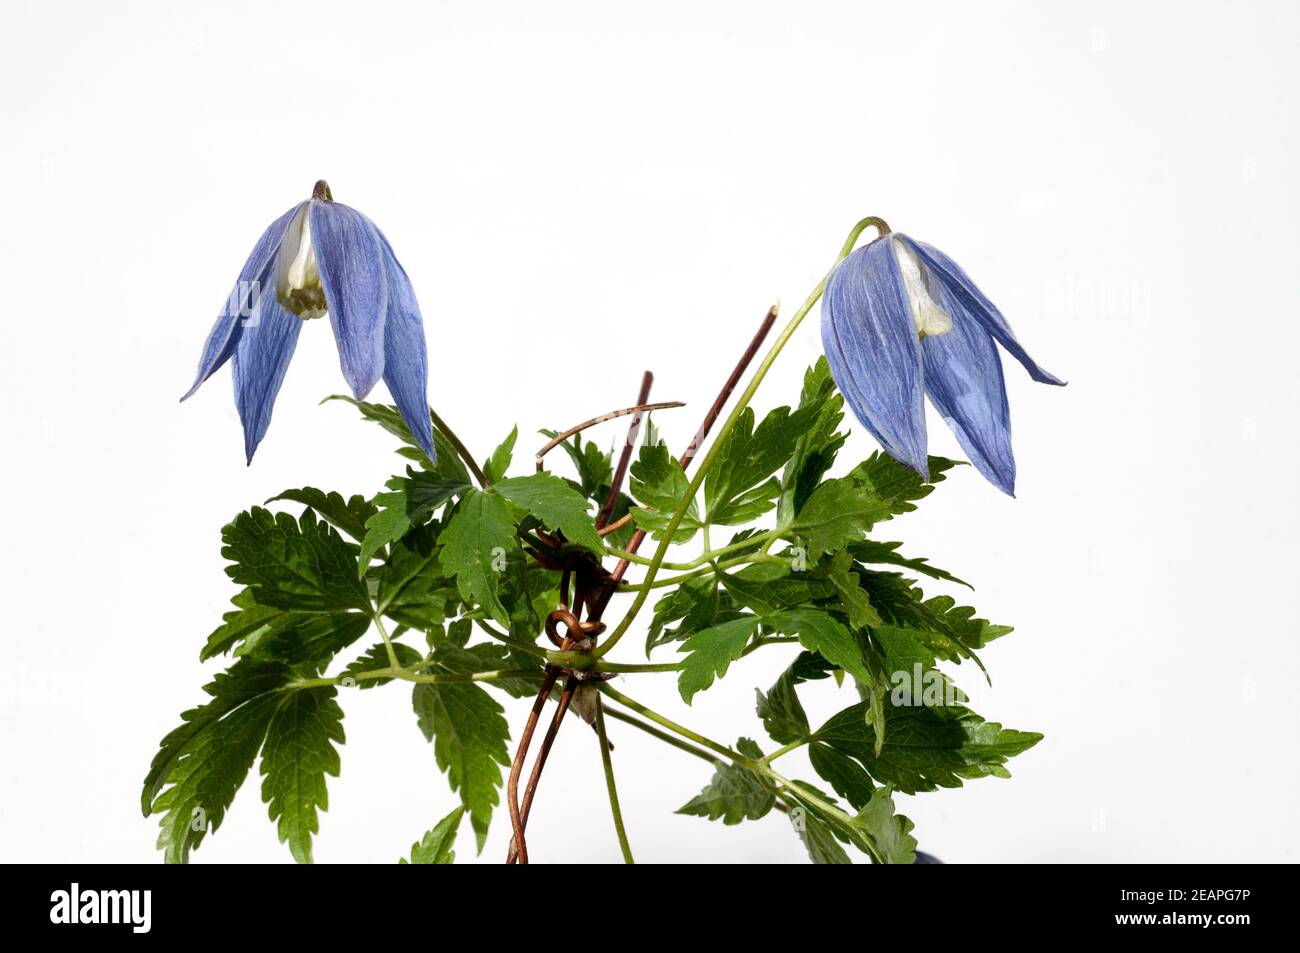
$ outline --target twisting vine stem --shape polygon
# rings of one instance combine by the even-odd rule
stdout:
[[[651,587],[676,532],[711,468],[726,437],[734,427],[778,356],[824,291],[829,277],[829,271],[809,295],[784,328],[757,368],[690,481],[683,497],[664,530],[640,589],[625,615],[606,641],[595,650],[597,657],[608,653],[624,636],[646,601]],[[880,218],[870,217],[859,221],[848,235],[836,260],[836,265],[850,254],[862,232],[874,226],[881,235],[888,234],[888,227]]]

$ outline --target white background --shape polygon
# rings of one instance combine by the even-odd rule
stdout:
[[[602,3],[4,3],[0,17],[0,418],[3,428],[3,658],[0,662],[0,853],[6,861],[154,861],[155,822],[139,816],[139,783],[158,742],[210,675],[196,654],[235,590],[223,575],[218,529],[239,510],[303,483],[372,494],[399,465],[388,436],[320,397],[345,389],[326,321],[306,327],[265,444],[247,469],[226,369],[180,406],[209,325],[256,236],[320,177],[384,228],[418,289],[434,354],[430,400],[482,455],[518,420],[526,459],[542,426],[563,426],[631,401],[643,368],[657,372],[656,397],[691,403],[657,419],[671,441],[685,440],[774,296],[791,311],[826,269],[851,222],[870,213],[956,257],[1006,312],[1032,353],[1071,386],[1036,386],[1008,360],[1021,494],[1011,501],[965,468],[888,534],[976,584],[980,613],[1018,630],[983,653],[996,687],[959,672],[983,715],[1047,738],[1010,764],[1014,777],[903,800],[923,847],[950,861],[1272,861],[1297,859],[1297,410],[1297,7],[1284,3]],[[345,698],[348,740],[316,850],[319,861],[392,861],[455,802],[397,687]],[[734,828],[672,813],[708,780],[708,766],[621,729],[616,757],[632,843],[642,861],[804,861],[802,848],[780,816]],[[617,860],[592,734],[563,732],[529,831],[536,860]],[[752,689],[769,685],[792,653],[766,649],[685,710],[668,675],[627,689],[719,739],[757,732]],[[196,861],[286,861],[253,781]],[[820,340],[814,313],[759,394],[760,409],[789,401]],[[808,704],[817,718],[851,700],[820,685]],[[501,858],[508,824],[500,813],[483,859]],[[932,417],[932,451],[957,455],[956,443]],[[845,460],[873,449],[857,427]]]

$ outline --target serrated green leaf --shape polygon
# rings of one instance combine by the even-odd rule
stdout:
[[[412,845],[409,864],[453,864],[455,859],[454,844],[458,829],[465,812],[464,807],[458,807],[437,823],[434,828],[427,832],[420,841]],[[398,864],[409,863],[403,857]]]
[[[834,587],[842,608],[852,628],[859,629],[880,624],[882,620],[871,604],[870,598],[862,587],[859,577],[853,570],[854,565],[852,557],[846,552],[840,551],[822,560],[817,572]]]
[[[419,683],[413,689],[413,705],[422,733],[433,743],[438,767],[447,774],[451,788],[459,794],[463,805],[469,811],[479,850],[483,847],[493,811],[499,801],[499,790],[503,784],[502,768],[510,764],[507,746],[509,731],[501,706],[475,683]]]
[[[848,545],[848,553],[859,562],[870,564],[881,564],[902,566],[929,577],[953,582],[972,589],[970,584],[946,571],[931,565],[925,558],[907,558],[897,551],[903,544],[896,542],[883,542],[867,539]]]
[[[246,640],[254,640],[286,624],[293,616],[275,607],[258,605],[252,588],[244,588],[230,600],[237,608],[223,615],[223,623],[212,632],[200,654],[200,660],[205,661],[230,650]]]
[[[766,562],[748,565],[736,572],[720,574],[720,579],[728,594],[740,604],[759,613],[770,613],[804,604],[831,596],[834,590],[826,581],[808,572],[796,572],[788,565]]]
[[[795,689],[796,677],[791,669],[787,669],[766,694],[756,689],[757,699],[756,710],[770,738],[780,744],[789,744],[808,737],[810,733],[808,718]]]
[[[648,442],[640,448],[638,458],[630,467],[630,488],[632,495],[643,506],[632,510],[638,527],[646,530],[655,538],[660,538],[688,490],[689,480],[676,460],[671,457],[666,446],[660,443]],[[673,541],[678,544],[688,542],[702,527],[696,501],[692,499],[678,528],[673,535]]]
[[[808,749],[809,760],[815,772],[855,808],[860,810],[870,801],[875,786],[865,768],[857,761],[829,745],[817,742],[810,745]]]
[[[885,502],[891,516],[916,510],[915,502],[929,495],[937,484],[944,481],[946,471],[962,463],[933,455],[928,458],[930,477],[928,482],[917,472],[893,459],[881,451],[877,451],[848,474],[850,478],[872,492],[876,497]]]
[[[582,493],[593,498],[599,497],[602,503],[611,485],[613,472],[612,455],[599,449],[594,442],[584,441],[581,434],[577,434],[560,444],[574,465],[579,477],[579,486]],[[544,429],[540,432],[545,436],[552,439],[558,435],[558,431]]]
[[[837,391],[825,357],[819,357],[817,361],[805,374],[799,409],[816,408],[816,415],[796,443],[794,452],[783,473],[777,511],[777,525],[786,525],[804,504],[829,469],[847,436],[837,430],[843,418],[843,400]]]
[[[854,820],[855,825],[874,846],[878,855],[885,864],[914,864],[917,841],[910,833],[914,826],[911,820],[895,812],[895,808],[890,791],[884,788],[877,788],[872,793],[869,801]]]
[[[816,739],[857,760],[875,780],[908,794],[945,787],[959,787],[964,779],[973,779],[990,775],[1006,777],[1005,761],[1035,745],[1043,735],[1002,728],[998,723],[987,722],[968,709],[959,707],[892,706],[888,712],[889,732],[879,756],[874,751],[874,732],[867,724],[865,703],[856,704],[838,713],[814,733]]]
[[[376,598],[377,609],[403,625],[426,632],[444,623],[459,597],[454,581],[443,574],[437,544],[440,527],[434,524],[415,529],[392,544],[379,576]]]
[[[804,544],[809,558],[814,559],[861,539],[864,533],[876,522],[889,517],[889,509],[887,503],[851,479],[841,478],[824,482],[812,492],[789,526],[790,530],[798,535]]]
[[[709,784],[695,797],[675,813],[704,817],[710,820],[722,820],[725,825],[735,825],[744,820],[757,820],[769,813],[775,804],[774,794],[763,785],[756,774],[745,767],[725,762],[717,762],[714,774]],[[742,739],[737,749],[751,757],[757,748],[750,739]]]
[[[494,484],[493,490],[537,518],[549,529],[561,531],[570,543],[584,548],[598,555],[603,554],[604,545],[594,526],[594,515],[589,512],[590,501],[560,478],[545,471],[527,476],[505,479]]]
[[[921,590],[913,585],[912,581],[898,574],[859,569],[860,582],[885,623],[915,631],[911,635],[942,659],[957,662],[968,657],[982,668],[975,650],[1012,631],[1011,627],[991,624],[986,620],[975,617],[973,608],[958,605],[951,597],[937,596],[927,600]]]
[[[507,437],[494,451],[492,455],[484,464],[484,475],[489,483],[496,483],[505,478],[512,461],[514,448],[518,437],[518,429],[516,425]]]
[[[686,703],[690,704],[695,694],[708,688],[716,678],[725,675],[731,662],[739,658],[760,621],[756,616],[743,616],[696,633],[681,644],[680,650],[686,654],[682,661],[678,681],[679,692]]]
[[[278,661],[318,672],[322,670],[336,654],[356,642],[369,628],[371,621],[367,614],[359,612],[341,613],[286,613],[282,624],[262,631],[242,643],[234,652],[236,656]]]
[[[243,659],[203,688],[212,701],[182,713],[182,724],[163,738],[145,779],[141,799],[144,816],[161,813],[158,845],[168,863],[186,863],[191,851],[199,846],[208,832],[217,830],[237,791],[250,770],[265,737],[267,728],[280,700],[279,692],[295,677],[293,671],[283,664]]]
[[[438,539],[441,544],[439,561],[444,573],[455,578],[461,597],[470,604],[480,606],[492,617],[503,624],[509,625],[509,618],[498,596],[498,588],[508,552],[515,547],[515,519],[505,499],[495,493],[469,489]]]
[[[374,499],[379,509],[365,523],[365,534],[360,548],[359,571],[364,573],[375,553],[385,546],[402,538],[414,527],[427,523],[438,508],[470,489],[469,483],[449,480],[432,473],[408,468],[407,477],[394,477],[387,481],[388,492],[378,494]]]
[[[852,865],[851,859],[840,844],[836,832],[836,825],[817,805],[801,796],[802,791],[813,792],[827,802],[834,802],[831,798],[806,781],[794,781],[791,792],[798,802],[798,812],[791,810],[791,821],[813,864]]]
[[[843,624],[825,611],[808,607],[801,607],[762,617],[764,624],[783,634],[796,635],[805,648],[818,654],[849,674],[863,681],[869,681],[871,677],[864,662],[862,646],[855,635]]]
[[[717,579],[714,575],[689,579],[672,589],[656,603],[647,635],[646,648],[647,658],[653,648],[666,643],[679,640],[707,628],[724,619],[719,618],[721,602]],[[666,626],[679,620],[681,624],[677,628],[669,630]]]
[[[710,524],[735,525],[747,522],[771,508],[780,489],[780,481],[771,478],[794,454],[796,445],[820,412],[820,407],[804,406],[792,413],[789,407],[779,407],[768,413],[755,430],[753,408],[746,408],[720,444],[716,461],[705,480],[705,511]]]
[[[430,461],[416,441],[395,406],[376,404],[358,400],[346,395],[332,395],[321,402],[340,401],[350,404],[359,410],[364,418],[379,425],[385,430],[402,440],[406,446],[397,452],[432,473],[452,482],[470,483],[470,476],[455,446],[434,420],[432,429],[437,459],[436,463]]]
[[[235,582],[255,588],[254,596],[259,604],[285,609],[320,612],[354,609],[369,610],[370,604],[365,586],[357,577],[357,547],[347,542],[330,526],[317,520],[312,510],[305,511],[297,522],[287,513],[274,514],[259,507],[242,513],[222,530],[222,555],[232,563],[225,571]]]
[[[293,501],[309,506],[330,524],[356,541],[364,539],[366,522],[375,512],[375,506],[359,494],[345,500],[338,492],[325,492],[313,487],[286,490],[266,501],[266,505],[279,501]]]
[[[271,820],[276,823],[280,841],[286,843],[298,863],[312,863],[312,838],[319,830],[318,810],[327,810],[326,776],[339,776],[340,762],[336,746],[344,743],[343,712],[335,700],[336,690],[330,686],[289,692],[284,695],[270,720],[262,753],[261,771],[263,776],[262,798],[268,804]]]

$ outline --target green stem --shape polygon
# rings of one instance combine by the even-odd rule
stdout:
[[[687,580],[713,574],[726,569],[758,562],[768,562],[774,560],[784,561],[777,557],[771,557],[764,554],[749,554],[719,563],[714,563],[677,575],[655,580],[649,583],[644,582],[620,586],[616,592],[637,592],[648,589],[662,588],[676,585]]]
[[[680,739],[675,736],[618,709],[605,709],[605,713],[611,718],[621,721],[642,731],[675,748],[715,765],[719,762],[715,756]]]
[[[863,842],[877,859],[881,860],[867,838],[857,837],[860,831],[852,818],[840,808],[805,787],[797,785],[773,769],[766,759],[758,760],[748,758],[720,744],[678,724],[617,691],[606,683],[599,685],[600,691],[615,701],[669,730],[725,757],[729,760],[766,778],[791,795],[812,805],[845,830],[853,834],[855,843]]]
[[[755,638],[741,653],[741,657],[745,657],[758,649],[767,645],[776,644],[780,644],[795,643],[799,641],[798,636],[768,636]]]
[[[763,758],[763,762],[769,764],[782,756],[807,744],[812,739],[808,738],[803,738],[785,745]]]
[[[788,529],[784,527],[779,527],[714,550],[708,548],[698,557],[688,562],[679,562],[661,561],[659,567],[679,571],[692,570],[710,563],[729,552],[753,547],[757,544],[778,539]],[[617,558],[624,559],[635,564],[650,566],[654,560],[624,550],[608,549],[608,554]]]
[[[611,811],[620,847],[625,863],[630,864],[635,863],[625,829],[613,771],[611,753],[606,731],[602,699],[597,695],[596,702],[596,725]]]
[[[541,657],[546,657],[547,650],[538,645],[513,638],[505,633],[496,629],[484,620],[474,619],[475,623],[487,634],[494,639],[519,650]]]
[[[386,629],[382,620],[382,614],[375,610],[372,614],[373,620],[380,634],[383,641],[390,666],[393,669],[401,669],[400,662],[397,656],[394,645]]]
[[[519,678],[537,679],[544,674],[538,669],[501,670],[475,673],[429,675],[394,666],[331,677],[299,679],[286,685],[285,690],[297,690],[339,685],[346,679],[356,682],[384,679],[396,679],[413,683],[432,684],[444,684],[474,682],[488,682]],[[428,662],[422,661],[417,667],[424,667]]]
[[[736,763],[746,765],[755,765],[756,763],[725,746],[678,724],[617,691],[607,683],[600,683],[599,690],[617,702],[657,724],[701,746],[717,753]]]
[[[681,662],[639,664],[637,663],[614,663],[601,661],[595,666],[598,671],[622,673],[642,673],[673,672],[680,671]]]
[[[443,434],[453,446],[462,460],[473,475],[481,487],[489,486],[489,482],[473,456],[462,441],[440,416],[437,412],[430,408],[430,413],[433,423]]]
[[[824,292],[830,273],[828,271],[789,321],[754,372],[723,426],[716,434],[705,457],[698,467],[662,535],[635,600],[611,635],[595,649],[595,654],[602,656],[612,649],[624,635],[647,600],[648,594],[673,538],[687,511],[691,501],[695,499],[727,436],[734,427],[775,361],[803,320]],[[862,232],[869,227],[876,227],[882,235],[888,233],[888,226],[879,218],[869,217],[858,222],[850,232],[836,261],[836,265],[850,254]]]

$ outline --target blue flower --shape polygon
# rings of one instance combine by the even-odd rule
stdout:
[[[922,393],[928,395],[977,469],[1003,492],[1013,496],[1016,470],[1011,444],[1010,422],[1001,361],[995,341],[1022,363],[1034,380],[1059,386],[1065,383],[1041,368],[1018,343],[1007,321],[956,263],[932,246],[893,232],[851,253],[829,277],[822,306],[822,342],[833,376],[858,419],[892,457],[928,478],[927,437]]]
[[[364,399],[381,378],[422,450],[433,460],[435,455],[427,395],[427,354],[421,314],[409,280],[381,231],[359,211],[333,201],[328,186],[321,180],[308,201],[295,206],[270,225],[257,242],[204,346],[195,382],[181,400],[190,397],[204,381],[229,360],[232,364],[236,405],[243,425],[248,462],[270,426],[272,409],[304,322],[328,314],[338,347],[343,375],[356,398]]]

